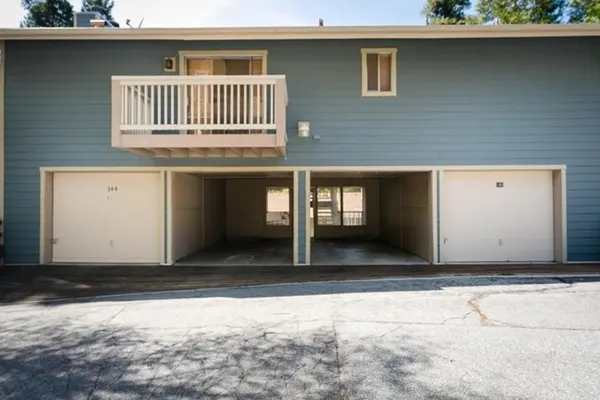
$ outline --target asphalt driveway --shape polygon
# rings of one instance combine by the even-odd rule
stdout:
[[[43,304],[13,304],[0,306],[0,398],[5,399],[449,399],[600,399],[600,278],[463,278],[402,279],[356,282],[296,284],[233,289],[217,289],[68,300]]]

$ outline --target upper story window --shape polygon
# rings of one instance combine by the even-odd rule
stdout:
[[[397,49],[393,48],[370,48],[366,49],[362,49],[362,96],[396,96],[396,57]]]

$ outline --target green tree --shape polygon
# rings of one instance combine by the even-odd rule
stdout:
[[[600,23],[600,0],[572,0],[568,11],[570,23]]]
[[[551,24],[562,23],[564,20],[564,15],[566,8],[566,0],[537,0],[531,1],[530,10],[530,22],[542,24]]]
[[[114,19],[112,14],[112,10],[114,6],[114,0],[82,0],[82,11],[91,11],[92,6],[99,6],[106,10],[105,16],[108,21],[113,21]]]
[[[489,22],[497,24],[515,24],[538,23],[543,24],[558,23],[562,22],[566,4],[566,0],[479,0],[476,9],[483,22]]]
[[[422,12],[426,19],[427,24],[463,24],[472,23],[472,17],[467,15],[466,11],[471,7],[471,0],[428,0]]]
[[[21,27],[73,27],[73,6],[66,0],[22,0],[22,7],[26,10],[26,14],[20,24]]]

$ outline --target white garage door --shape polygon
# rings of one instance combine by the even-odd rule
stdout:
[[[554,262],[553,184],[551,171],[457,171],[444,173],[443,178],[441,204],[441,258],[443,262]]]
[[[160,207],[161,189],[159,173],[55,173],[54,178],[53,195],[53,262],[123,263],[129,262],[144,263],[161,263],[161,219],[162,211]]]

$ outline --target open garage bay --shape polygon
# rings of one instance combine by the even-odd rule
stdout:
[[[293,181],[291,173],[267,174],[202,174],[174,173],[170,185],[170,204],[172,219],[170,231],[172,261],[180,265],[291,265],[293,257],[293,195]]]
[[[320,172],[311,174],[311,189],[310,221],[312,241],[311,246],[311,262],[315,265],[412,265],[432,263],[434,258],[432,172],[422,172],[386,173],[382,172],[348,173],[336,173]]]

